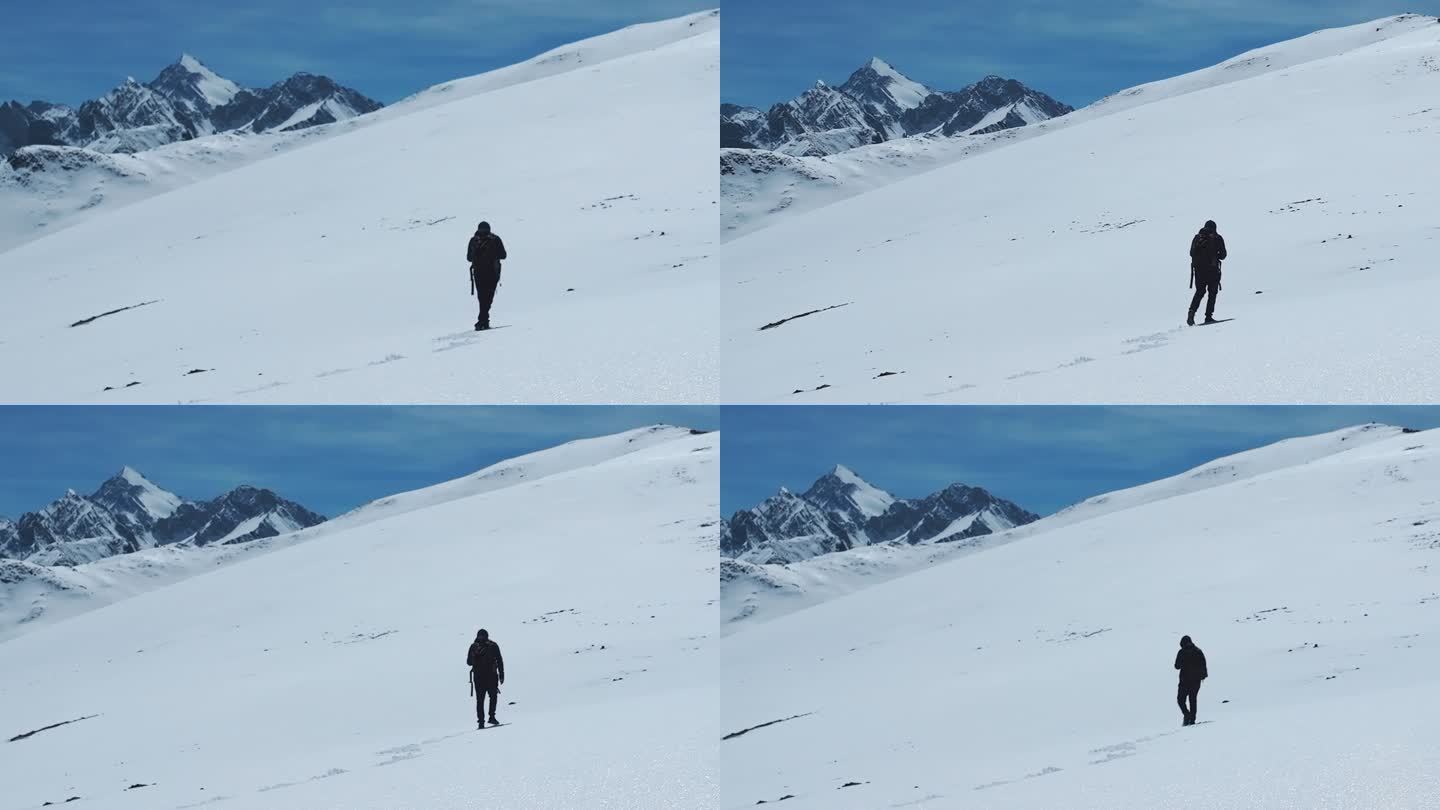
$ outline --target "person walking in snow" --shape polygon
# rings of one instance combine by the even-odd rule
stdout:
[[[488,222],[483,221],[478,224],[476,232],[468,242],[467,259],[471,264],[472,294],[477,295],[479,304],[479,316],[475,325],[475,331],[490,330],[490,311],[500,281],[501,263],[507,256],[503,241],[492,231]]]
[[[1208,296],[1204,324],[1216,323],[1213,317],[1218,292],[1221,287],[1221,263],[1227,256],[1224,238],[1218,233],[1216,223],[1212,220],[1207,220],[1201,230],[1193,237],[1190,249],[1191,265],[1191,281],[1194,291],[1187,318],[1187,324],[1193,326],[1196,313],[1203,297]]]
[[[471,678],[475,696],[478,727],[484,729],[486,721],[486,715],[484,711],[486,695],[491,699],[488,720],[491,725],[500,725],[495,715],[498,704],[499,687],[505,680],[503,659],[498,644],[491,640],[487,630],[481,628],[476,635],[475,641],[470,645],[467,656],[467,665],[471,667]]]
[[[1200,648],[1194,644],[1189,636],[1185,634],[1180,641],[1180,647],[1175,659],[1174,668],[1179,671],[1177,702],[1183,713],[1183,726],[1194,725],[1196,720],[1198,693],[1202,681],[1208,677],[1206,659]]]

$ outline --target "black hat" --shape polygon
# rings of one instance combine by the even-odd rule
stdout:
[[[481,640],[488,639],[488,631],[484,629],[477,630],[476,639]]]
[[[1207,220],[1204,225],[1205,230],[1213,231],[1217,230],[1217,224],[1212,220]]]
[[[489,232],[490,228],[490,224],[486,221],[482,221],[477,225],[477,230]]]

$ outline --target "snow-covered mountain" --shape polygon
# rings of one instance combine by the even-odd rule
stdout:
[[[1440,116],[1432,98],[1440,57],[1440,27],[1435,18],[1409,15],[1323,32],[1252,51],[1201,71],[1128,90],[1060,118],[987,136],[980,148],[928,157],[899,155],[921,171],[835,202],[799,194],[787,201],[763,197],[782,188],[751,183],[750,212],[784,210],[726,243],[724,367],[725,401],[764,402],[1417,402],[1440,390],[1440,325],[1428,302],[1440,296],[1431,256],[1440,237],[1428,212],[1440,207],[1440,186],[1430,169]],[[1187,329],[1190,239],[1208,218],[1216,221],[1229,246],[1217,316],[1234,320],[1213,328]],[[828,184],[849,185],[845,172],[827,163]]]
[[[222,77],[187,53],[146,84],[130,78],[102,97],[82,103],[77,109],[38,100],[25,104],[13,100],[0,105],[0,157],[30,146],[72,146],[103,153],[134,153],[219,132],[261,133],[294,130],[344,120],[379,109],[383,105],[326,77],[301,72],[266,88],[248,89]]]
[[[791,613],[959,557],[1125,509],[1130,509],[1168,498],[1267,475],[1275,471],[1310,464],[1337,454],[1405,435],[1408,429],[1374,423],[1320,435],[1285,440],[1261,449],[1221,458],[1168,478],[1116,492],[1096,496],[1037,520],[972,536],[964,541],[854,545],[847,550],[788,562],[757,562],[763,555],[728,555],[721,563],[721,607],[724,632]],[[722,537],[722,547],[734,548],[734,541]]]
[[[1429,765],[1440,749],[1431,731],[1440,715],[1427,698],[1440,652],[1434,633],[1440,555],[1440,432],[1367,427],[1287,442],[1222,459],[1181,476],[1096,499],[1012,533],[1019,536],[761,623],[744,623],[721,640],[724,719],[720,807],[738,809],[788,796],[783,806],[798,808],[952,807],[1031,808],[1361,808],[1429,806],[1440,784]],[[1176,642],[1188,633],[1208,656],[1209,676],[1199,693],[1199,725],[1183,729],[1174,697]],[[872,685],[883,698],[883,711],[856,709],[856,684]]]
[[[799,496],[784,488],[752,509],[742,509],[722,522],[721,555],[754,564],[788,564],[850,549],[884,543],[917,544],[956,542],[1005,530],[1037,520],[1038,516],[981,488],[956,483],[921,499],[899,499],[872,485],[842,465],[838,465]]]
[[[719,16],[715,11],[629,28],[568,45],[507,68],[447,82],[367,115],[303,130],[250,136],[221,133],[132,155],[104,154],[67,147],[29,147],[0,166],[0,365],[3,400],[137,402],[714,402],[719,397],[716,230],[718,183],[713,164],[714,110],[718,104]],[[463,248],[480,220],[491,222],[510,250],[493,318],[502,329],[478,335]],[[646,137],[636,137],[634,121],[646,121]]]
[[[16,522],[0,521],[0,557],[45,566],[76,566],[153,547],[177,545],[191,547],[242,542],[284,534],[322,523],[326,518],[267,489],[243,485],[206,502],[188,501],[156,485],[128,466],[102,484],[92,495],[82,495],[73,490],[40,510],[24,514]]]
[[[396,494],[291,536],[194,550],[195,565],[180,569],[172,548],[155,548],[66,572],[72,591],[47,590],[50,610],[0,642],[0,709],[5,737],[36,733],[4,746],[5,806],[35,807],[76,797],[106,809],[178,807],[215,801],[234,808],[417,808],[508,807],[713,807],[718,798],[718,706],[715,605],[720,436],[658,426],[577,442],[505,462],[437,487]],[[462,654],[481,626],[502,646],[506,667],[499,717],[509,725],[478,732]],[[0,596],[18,592],[7,580],[24,563],[0,564]],[[483,761],[484,785],[464,780]]]
[[[721,147],[770,150],[793,156],[825,156],[898,138],[934,134],[946,136],[984,134],[1047,120],[1070,112],[1072,108],[1015,80],[991,75],[958,91],[936,91],[907,77],[883,60],[876,58],[852,74],[844,83],[835,88],[821,81],[795,99],[773,105],[768,111],[728,104],[721,107]]]

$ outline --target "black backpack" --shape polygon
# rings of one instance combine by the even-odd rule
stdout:
[[[1199,268],[1214,268],[1217,264],[1217,249],[1213,233],[1203,229],[1193,238],[1190,252],[1193,266]]]
[[[493,261],[498,268],[498,262],[506,258],[506,253],[502,242],[492,233],[472,236],[467,247],[467,261],[473,265],[486,261]]]

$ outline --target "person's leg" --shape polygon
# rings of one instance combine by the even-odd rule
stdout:
[[[1189,308],[1189,313],[1192,319],[1197,310],[1206,291],[1205,285],[1201,274],[1197,270],[1194,275],[1194,293]]]
[[[1206,284],[1208,295],[1206,309],[1206,319],[1209,320],[1213,318],[1220,283],[1218,274],[1212,274],[1207,277]]]
[[[488,326],[491,306],[492,307],[499,281],[499,275],[498,271],[477,273],[477,295],[480,300],[480,314],[478,323]]]
[[[1191,716],[1186,702],[1187,696],[1186,684],[1182,682],[1178,685],[1177,692],[1177,703],[1182,712],[1182,717],[1187,725]]]
[[[478,683],[474,683],[474,689],[476,705],[477,722],[483,725],[485,718],[484,709],[485,693]],[[472,672],[472,683],[474,680],[474,676]]]
[[[474,284],[475,290],[475,302],[481,310],[475,317],[475,327],[483,323],[490,312],[490,304],[485,303],[485,274],[472,267],[469,271],[469,277]]]
[[[1189,716],[1192,724],[1196,721],[1198,710],[1198,694],[1201,684],[1197,682],[1190,686],[1188,697],[1189,703]]]
[[[492,722],[496,722],[496,711],[498,707],[498,684],[492,683],[487,685],[486,690],[490,697],[490,705],[489,718]]]

